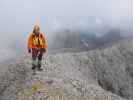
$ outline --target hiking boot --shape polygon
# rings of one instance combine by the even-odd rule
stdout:
[[[41,64],[37,64],[39,65],[37,67],[38,71],[43,71],[42,67],[41,69]]]
[[[36,69],[36,66],[34,65],[33,64],[31,69],[34,70]]]
[[[30,69],[35,70],[37,66],[35,65],[37,65],[37,61],[36,60],[32,60],[32,68]]]

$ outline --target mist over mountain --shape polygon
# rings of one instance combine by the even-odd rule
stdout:
[[[47,32],[46,36],[48,37],[48,43],[54,42],[56,41],[51,38],[57,33],[55,32],[60,32],[60,30],[64,30],[68,29],[71,31],[75,30],[77,31],[72,33],[88,33],[102,35],[108,32],[109,30],[114,29],[121,29],[126,32],[125,33],[124,35],[132,35],[133,31],[132,25],[133,26],[132,20],[133,22],[133,12],[132,5],[133,1],[129,0],[98,0],[66,0],[58,0],[54,1],[50,0],[49,1],[45,0],[40,0],[36,1],[30,0],[20,0],[22,1],[14,0],[11,1],[7,0],[0,0],[0,8],[1,6],[0,13],[0,28],[1,26],[0,33],[0,47],[4,48],[6,46],[13,46],[14,49],[14,45],[22,45],[20,46],[26,48],[26,40],[29,34],[32,30],[35,24],[39,24],[41,27],[41,31],[43,32]],[[76,30],[81,30],[81,32],[80,32]],[[66,32],[62,32],[60,33],[64,33]],[[26,35],[24,34],[27,33]],[[21,43],[19,42],[22,41]],[[15,44],[18,43],[20,44]],[[65,46],[68,47],[70,46]]]
[[[116,43],[121,40],[127,37],[124,37],[122,32],[118,29],[112,29],[100,36],[98,36],[98,35],[94,33],[88,32],[77,30],[73,30],[65,29],[67,30],[60,31],[55,34],[52,39],[53,39],[52,43],[51,43],[49,48],[51,49],[49,50],[52,50],[66,48],[71,48],[84,51],[86,50],[90,50],[104,47],[105,46],[110,45],[114,43]]]

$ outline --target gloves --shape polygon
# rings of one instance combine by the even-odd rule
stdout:
[[[45,50],[47,49],[43,48],[40,50],[44,53],[47,51]]]
[[[28,52],[31,53],[31,49],[28,49]]]

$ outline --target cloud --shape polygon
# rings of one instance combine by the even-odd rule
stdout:
[[[65,28],[76,29],[88,30],[101,33],[105,31],[104,27],[108,26],[113,27],[121,28],[121,29],[132,32],[133,30],[132,25],[133,27],[133,6],[132,8],[133,1],[131,0],[0,0],[0,29],[0,34],[2,38],[0,38],[1,41],[3,41],[3,38],[11,37],[12,39],[8,40],[10,44],[10,40],[15,40],[15,38],[18,38],[18,33],[22,34],[25,33],[31,32],[32,30],[33,25],[38,21],[39,24],[40,22],[41,29],[43,32],[48,31],[50,36],[55,33],[52,31],[59,29]]]

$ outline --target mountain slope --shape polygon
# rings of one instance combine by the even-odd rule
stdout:
[[[122,98],[118,96],[121,96],[127,98],[128,100],[132,100],[133,98],[133,89],[132,80],[133,74],[132,70],[133,48],[133,41],[131,40],[127,40],[113,46],[103,49],[99,49],[91,51],[85,52],[73,53],[49,54],[44,56],[43,65],[42,63],[44,70],[43,72],[37,72],[37,74],[36,75],[32,75],[32,71],[30,69],[31,66],[30,57],[26,56],[23,58],[16,61],[16,63],[8,64],[9,68],[5,75],[1,76],[0,77],[0,100],[53,100],[52,97],[55,100],[73,100],[73,98],[76,100],[125,100]]]

